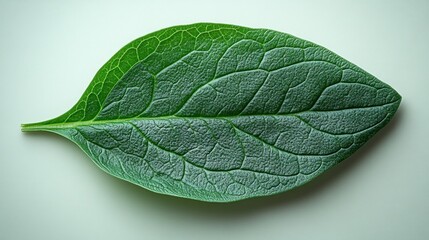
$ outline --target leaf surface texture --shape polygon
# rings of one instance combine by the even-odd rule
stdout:
[[[79,101],[72,109],[59,117],[45,122],[23,125],[23,131],[42,130],[55,132],[78,144],[100,168],[115,176],[156,192],[204,201],[225,202],[279,193],[296,187],[312,179],[349,156],[379,130],[389,122],[399,105],[401,96],[389,86],[323,47],[287,34],[265,29],[257,29],[221,24],[202,23],[163,29],[135,40],[124,47],[100,69]]]

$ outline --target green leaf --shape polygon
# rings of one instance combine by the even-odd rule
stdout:
[[[21,126],[23,131],[50,131],[61,135],[76,143],[101,168],[112,175],[138,185],[155,192],[205,201],[226,202],[283,192],[309,181],[349,156],[379,130],[389,122],[400,104],[401,96],[389,86],[323,47],[287,34],[265,29],[257,29],[221,24],[201,23],[190,25],[172,27],[155,32],[133,41],[124,47],[100,69],[79,101],[71,110],[53,120]]]

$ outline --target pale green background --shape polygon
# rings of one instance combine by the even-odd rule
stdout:
[[[104,239],[294,239],[429,239],[429,109],[428,105],[429,71],[429,1],[257,1],[188,1],[166,2],[151,0],[146,3],[135,1],[110,3],[105,1],[73,1],[63,3],[44,1],[5,1],[0,3],[0,94],[1,100],[0,151],[0,239]],[[97,168],[79,148],[67,140],[49,133],[24,134],[20,132],[19,123],[40,121],[55,117],[69,109],[78,99],[98,69],[121,47],[131,40],[164,27],[201,21],[218,22],[273,29],[289,33],[325,46],[393,86],[404,98],[396,117],[387,127],[352,157],[309,184],[290,192],[272,197],[244,201],[231,204],[211,204],[158,195],[112,177]]]

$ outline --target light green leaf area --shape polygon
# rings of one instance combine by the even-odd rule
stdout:
[[[60,117],[40,123],[23,125],[23,131],[51,131],[66,137],[80,146],[100,168],[113,175],[155,192],[205,201],[226,202],[283,192],[309,181],[349,156],[379,130],[389,122],[400,104],[401,96],[386,84],[323,47],[287,34],[265,29],[257,29],[221,24],[201,23],[164,29],[132,41],[111,58],[99,71],[76,105]]]

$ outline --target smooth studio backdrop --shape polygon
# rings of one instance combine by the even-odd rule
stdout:
[[[65,239],[203,239],[207,240],[222,239],[429,239],[429,129],[428,125],[429,111],[429,1],[223,1],[158,1],[0,1],[0,107],[1,111],[0,138],[0,239]],[[65,139],[49,133],[21,133],[20,124],[53,118],[68,110],[79,98],[98,69],[121,47],[132,40],[161,28],[196,22],[219,22],[282,31],[320,44],[359,66],[395,88],[404,98],[393,121],[350,158],[305,186],[280,195],[228,204],[212,204],[159,195],[112,177],[100,170],[77,146]]]

